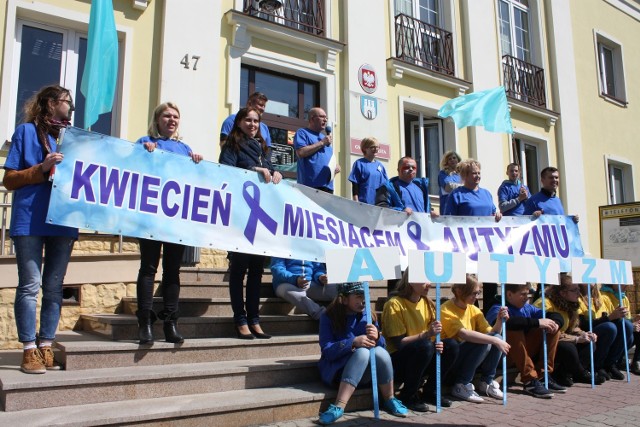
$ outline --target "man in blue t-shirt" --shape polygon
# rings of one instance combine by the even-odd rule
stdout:
[[[439,216],[431,207],[429,199],[428,185],[429,181],[428,178],[416,178],[417,168],[417,162],[412,158],[407,156],[400,159],[398,163],[398,176],[391,179],[377,189],[376,194],[376,205],[389,208],[400,211],[403,211],[410,215],[414,212],[430,213],[431,217],[435,218]]]
[[[530,193],[528,187],[521,182],[520,177],[520,166],[516,163],[510,163],[507,168],[507,172],[506,173],[509,179],[502,182],[497,192],[500,210],[504,216],[519,216],[523,214],[525,201],[530,197]]]
[[[295,135],[294,140],[294,148],[298,157],[297,166],[297,182],[301,184],[333,194],[334,189],[333,182],[334,174],[340,173],[340,166],[336,164],[333,172],[331,164],[336,162],[333,159],[333,137],[328,129],[326,129],[327,121],[327,114],[322,108],[316,107],[310,110],[308,114],[309,120],[309,126],[298,130]]]
[[[249,96],[246,105],[247,108],[254,108],[259,111],[261,118],[265,110],[268,100],[267,96],[260,92],[255,92]],[[220,144],[222,147],[233,127],[236,114],[230,114],[224,121],[221,127],[220,134]],[[271,140],[269,128],[262,120],[260,123],[260,132],[268,147],[271,147]]]
[[[559,184],[559,172],[557,168],[553,167],[546,167],[541,172],[541,181],[542,187],[541,191],[530,197],[525,203],[524,211],[523,215],[532,215],[536,218],[543,214],[556,215],[566,215],[561,201],[557,196],[557,191]],[[573,222],[578,223],[579,219],[579,215],[573,215]]]

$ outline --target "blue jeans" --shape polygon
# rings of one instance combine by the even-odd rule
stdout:
[[[609,350],[605,357],[602,365],[595,364],[595,354],[594,357],[594,365],[599,368],[603,367],[608,368],[613,365],[624,356],[624,336],[622,328],[626,329],[627,349],[633,345],[633,325],[631,321],[627,319],[617,319],[612,322],[606,322],[615,325],[616,330],[615,337],[610,345]],[[601,347],[600,334],[597,333],[598,337],[596,344],[596,350]]]
[[[597,336],[597,340],[594,344],[594,368],[597,369],[608,367],[617,361],[613,357],[615,352],[619,354],[619,349],[624,350],[622,339],[617,337],[618,333],[618,329],[613,322],[607,321],[593,327],[593,331]]]
[[[356,349],[345,366],[342,373],[341,381],[346,382],[355,387],[360,383],[367,384],[371,382],[371,375],[369,363],[370,359],[370,349],[360,347]],[[388,384],[393,378],[393,369],[390,355],[383,347],[375,347],[376,366],[377,380],[378,384]]]
[[[476,371],[480,367],[482,381],[488,384],[492,382],[495,376],[497,367],[500,361],[502,354],[498,347],[488,344],[480,344],[468,342],[462,342],[459,347],[459,354],[454,367],[451,369],[454,376],[454,383],[458,383],[467,384],[471,382]],[[491,333],[490,335],[501,337],[499,334]]]
[[[14,309],[19,341],[24,343],[36,341],[36,308],[38,295],[41,287],[43,292],[40,314],[40,328],[39,335],[40,339],[51,340],[55,339],[55,333],[59,322],[62,302],[62,286],[75,239],[71,237],[47,236],[14,236],[13,240],[16,252],[16,259],[18,271],[18,285],[15,297]],[[44,257],[44,269],[42,267]]]

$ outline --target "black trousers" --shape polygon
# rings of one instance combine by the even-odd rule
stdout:
[[[180,289],[180,279],[179,274],[183,253],[185,249],[184,245],[144,239],[139,239],[141,257],[141,261],[137,281],[137,297],[139,310],[151,310],[153,303],[153,289],[155,277],[159,263],[161,250],[163,251],[162,262],[163,270],[161,284],[161,288],[164,306],[164,310],[170,313],[178,311],[178,304]]]

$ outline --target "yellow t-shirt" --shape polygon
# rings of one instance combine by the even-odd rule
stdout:
[[[545,308],[546,312],[550,312],[557,313],[561,315],[563,320],[563,325],[559,332],[566,332],[568,328],[569,322],[570,320],[569,315],[567,312],[556,307],[550,299],[545,298]],[[542,306],[542,299],[540,298],[532,304],[540,309]]]
[[[597,319],[601,317],[604,313],[611,314],[615,309],[611,304],[609,298],[600,298],[602,304],[596,311],[594,302],[592,300],[592,315],[593,319]],[[588,306],[585,300],[587,299],[579,298],[580,307],[579,314],[584,316],[588,316]]]
[[[482,333],[489,333],[492,329],[479,308],[473,305],[467,305],[466,309],[462,309],[455,305],[453,300],[447,300],[441,307],[441,318],[443,329],[441,336],[443,339],[448,338],[454,338],[461,342],[463,340],[457,336],[461,329],[471,330]]]
[[[612,307],[616,308],[620,305],[617,291],[611,292],[607,290],[601,289],[601,296],[602,300],[607,299]],[[622,305],[629,310],[629,311],[626,317],[628,319],[632,318],[631,314],[629,298],[625,295],[623,299]]]
[[[435,319],[435,309],[434,304],[424,298],[420,298],[418,302],[414,303],[404,297],[396,296],[388,300],[384,306],[382,316],[382,332],[386,339],[388,353],[393,353],[398,350],[390,338],[392,337],[416,335],[428,330],[429,326]]]

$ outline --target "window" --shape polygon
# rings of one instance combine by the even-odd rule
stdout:
[[[607,39],[600,34],[596,34],[596,43],[598,55],[597,60],[600,84],[600,93],[604,96],[623,103],[626,105],[626,93],[623,68],[622,53],[622,49],[620,45],[611,40]]]
[[[531,62],[531,56],[529,22],[529,4],[528,0],[499,0],[498,4],[500,33],[500,37],[502,54],[513,56],[525,62]]]
[[[610,204],[616,204],[633,202],[634,200],[633,181],[631,165],[618,161],[607,158],[606,160],[607,166],[609,200]]]
[[[442,27],[440,20],[441,13],[439,9],[440,5],[440,0],[395,0],[395,15],[404,14],[418,19],[423,22],[438,27]]]
[[[540,173],[542,169],[540,166],[542,162],[540,158],[540,151],[537,143],[523,140],[515,137],[512,141],[512,151],[514,162],[521,165],[521,175],[523,183],[528,186],[528,187],[532,195],[540,191]]]
[[[76,107],[72,119],[72,125],[79,127],[84,127],[84,118],[85,98],[80,91],[81,80],[86,58],[87,44],[86,34],[72,30],[47,26],[25,21],[17,21],[17,50],[19,54],[18,67],[18,83],[16,92],[15,115],[15,125],[23,121],[23,109],[25,102],[43,86],[53,84],[59,84],[71,90]],[[99,120],[90,128],[94,131],[110,135],[115,133],[115,124],[114,115],[117,111],[117,98],[114,102],[114,111],[100,115]]]
[[[296,159],[293,147],[293,136],[297,130],[308,126],[308,113],[310,109],[319,105],[319,84],[316,82],[249,66],[242,65],[241,70],[240,97],[240,105],[244,106],[250,94],[256,92],[263,92],[269,99],[262,119],[269,128],[272,142],[272,161],[277,168],[284,172],[296,172]]]
[[[444,151],[443,124],[442,120],[436,117],[427,116],[422,113],[416,113],[408,112],[404,114],[405,136],[405,152],[416,160],[418,166],[417,177],[429,177],[429,193],[433,195],[439,195],[438,180],[438,175],[440,168],[439,164]]]

